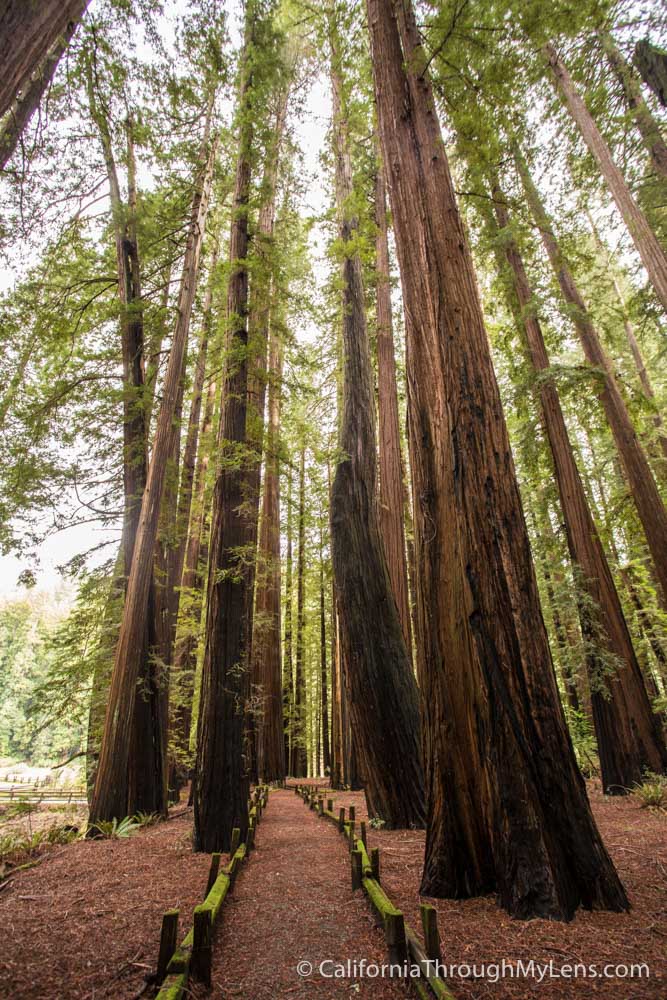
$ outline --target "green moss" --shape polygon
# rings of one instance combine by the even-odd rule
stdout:
[[[212,913],[212,922],[216,920],[220,909],[230,888],[231,882],[229,875],[223,873],[218,876],[205,901],[202,906],[211,908]]]
[[[167,975],[157,996],[156,1000],[181,1000],[185,993],[187,986],[188,977],[187,972],[181,972]]]

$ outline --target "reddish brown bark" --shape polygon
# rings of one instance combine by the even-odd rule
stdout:
[[[379,468],[380,482],[380,527],[387,565],[408,654],[412,656],[412,633],[403,512],[405,489],[401,446],[390,281],[386,197],[383,167],[379,163],[376,175],[375,191],[376,251],[376,316],[378,383]]]
[[[10,109],[20,89],[26,87],[30,78],[38,69],[61,34],[72,34],[73,28],[81,19],[90,0],[40,0],[34,3],[23,0],[4,0],[0,14],[0,64],[2,68],[0,83],[0,118]]]
[[[284,655],[283,700],[283,710],[285,733],[285,760],[288,773],[292,775],[292,754],[293,734],[292,729],[294,701],[293,652],[293,563],[292,512],[292,472],[289,465],[287,471],[288,483],[287,494],[286,527],[285,597]]]
[[[305,606],[306,515],[305,510],[305,444],[302,443],[300,452],[299,475],[299,496],[297,530],[298,537],[297,560],[297,589],[294,684],[293,695],[291,757],[290,773],[296,777],[307,777],[306,729],[305,636],[306,615]]]
[[[667,256],[641,210],[634,199],[620,170],[614,161],[608,146],[598,129],[582,98],[578,92],[565,65],[552,44],[546,44],[543,50],[545,59],[552,72],[556,88],[561,94],[576,125],[591,154],[597,162],[602,175],[625,223],[645,268],[656,295],[664,310],[667,311]]]
[[[328,694],[327,651],[326,608],[324,562],[324,546],[321,525],[320,528],[320,698],[322,745],[322,762],[325,776],[329,774],[331,769]]]
[[[338,461],[331,494],[332,553],[340,624],[339,637],[351,727],[349,783],[362,779],[370,816],[382,818],[389,828],[422,826],[424,821],[423,773],[420,750],[420,726],[417,689],[383,549],[376,500],[376,460],[375,413],[360,253],[347,251],[341,262],[342,295],[343,401],[339,443],[343,458]],[[355,239],[359,224],[351,208],[354,193],[346,101],[341,73],[340,42],[332,16],[329,23],[336,185],[339,237],[343,246]],[[399,456],[399,518],[402,509]]]
[[[523,335],[533,373],[540,377],[538,392],[545,433],[550,447],[564,520],[568,545],[577,583],[588,599],[579,601],[580,622],[587,649],[586,661],[603,787],[610,794],[622,794],[641,781],[645,770],[661,772],[667,765],[667,753],[659,724],[653,713],[617,591],[586,497],[573,452],[555,383],[547,377],[550,365],[539,319],[535,311],[532,293],[518,245],[512,235],[506,200],[496,181],[491,186],[498,233],[510,271],[513,291],[507,298]]]
[[[281,562],[280,539],[280,412],[283,351],[278,331],[272,329],[270,335],[268,405],[268,424],[258,558],[261,575],[257,582],[253,646],[253,676],[261,692],[262,709],[256,728],[257,769],[261,781],[280,781],[285,775],[282,669],[281,658]]]
[[[246,419],[248,404],[248,212],[251,182],[253,79],[256,20],[255,4],[247,4],[238,112],[239,134],[229,251],[231,267],[228,283],[227,310],[229,345],[219,429],[220,467],[214,488],[209,559],[205,651],[203,664],[197,738],[197,755],[194,800],[194,844],[196,851],[229,851],[233,827],[239,828],[244,838],[248,828],[249,771],[245,742],[245,721],[250,689],[248,617],[249,583],[248,564],[252,538],[252,524],[244,507],[248,468]]]
[[[25,130],[51,84],[61,57],[69,44],[77,25],[72,21],[67,25],[63,34],[56,40],[43,61],[27,82],[23,84],[19,93],[13,102],[0,131],[0,172],[4,168],[18,146]]]
[[[527,201],[541,235],[544,246],[565,300],[571,308],[571,316],[587,360],[602,375],[602,385],[599,394],[637,511],[663,592],[667,597],[667,513],[654,479],[648,460],[639,440],[613,373],[612,367],[586,305],[554,234],[551,223],[522,155],[515,145],[515,157],[522,181]]]
[[[142,501],[119,638],[116,649],[99,764],[90,812],[91,821],[126,816],[128,796],[128,764],[137,681],[142,661],[142,652],[149,605],[153,560],[161,501],[169,456],[173,453],[174,417],[178,400],[191,310],[196,287],[198,268],[218,139],[216,138],[210,150],[204,146],[194,195],[178,305],[178,317],[162,389],[162,400],[158,416],[150,466]]]
[[[411,6],[390,0],[367,0],[378,117],[407,315],[407,363],[418,585],[418,653],[423,706],[428,822],[423,894],[461,898],[496,890],[504,907],[517,917],[571,918],[578,905],[625,909],[629,903],[596,829],[566,727],[542,617],[524,517],[470,253],[455,198],[428,73]]]

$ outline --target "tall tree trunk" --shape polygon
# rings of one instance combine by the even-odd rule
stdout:
[[[279,332],[273,327],[270,333],[269,358],[268,423],[259,547],[259,561],[261,576],[257,583],[253,647],[253,673],[262,695],[262,708],[256,730],[257,763],[259,779],[267,782],[283,780],[285,772],[282,669],[281,658],[281,571],[280,530],[280,411],[283,350]]]
[[[645,146],[648,151],[654,168],[663,178],[667,178],[667,146],[662,137],[659,124],[652,114],[642,96],[639,82],[636,78],[632,67],[625,59],[617,47],[610,32],[600,32],[601,44],[610,66],[622,89],[626,101]]]
[[[588,505],[575,460],[556,387],[552,379],[546,378],[550,365],[540,323],[533,306],[533,297],[519,249],[512,235],[506,200],[496,179],[491,184],[497,231],[511,275],[513,293],[508,296],[509,304],[522,331],[533,371],[539,378],[539,398],[544,428],[550,447],[576,585],[584,590],[585,598],[578,601],[581,626],[587,649],[586,662],[604,792],[621,795],[641,780],[644,770],[660,772],[667,767],[667,753],[658,721],[653,713],[614,581]]]
[[[164,617],[168,613],[167,598],[169,585],[167,564],[161,562],[162,548],[159,527],[154,558],[153,575],[148,594],[145,640],[146,650],[139,667],[128,767],[128,814],[140,812],[165,814],[167,809],[167,776],[166,767],[168,712],[168,675],[165,668],[169,661],[170,655]],[[140,276],[137,228],[137,199],[136,166],[133,135],[134,124],[129,116],[126,124],[128,143],[128,190],[127,241],[134,251],[130,254],[132,297],[136,304],[140,299]],[[140,498],[146,486],[147,443],[149,418],[145,414],[146,396],[143,338],[143,318],[140,313],[142,326],[139,336],[141,341],[142,381],[140,408],[135,417],[137,448],[141,447],[143,452],[134,502],[133,534],[136,539],[141,509]],[[169,480],[161,504],[159,523],[169,519],[171,501]],[[137,315],[129,317],[133,326],[137,326]],[[179,444],[175,439],[173,447],[177,454]],[[180,419],[180,401],[176,408]],[[169,461],[173,465],[173,453]]]
[[[208,467],[213,446],[212,438],[214,408],[217,382],[211,378],[207,389],[197,462],[193,487],[193,500],[181,584],[180,616],[177,625],[173,674],[176,687],[174,691],[174,742],[177,752],[177,765],[182,771],[184,763],[189,760],[190,737],[199,633],[203,604],[204,567],[208,558],[208,546],[207,541],[209,521],[207,508],[205,503]]]
[[[378,117],[407,313],[407,360],[418,579],[418,650],[425,732],[428,827],[422,892],[428,896],[467,897],[497,890],[502,905],[515,917],[571,918],[578,905],[625,910],[627,899],[595,826],[564,718],[541,611],[525,522],[470,252],[455,198],[424,55],[410,4],[394,0],[367,0]]]
[[[542,238],[543,243],[565,300],[572,308],[572,319],[588,362],[599,370],[603,379],[600,397],[647,541],[664,594],[667,598],[667,513],[654,479],[646,456],[639,441],[626,406],[615,379],[610,362],[571,271],[554,235],[550,220],[530,175],[524,158],[515,143],[514,153],[528,203]]]
[[[636,45],[633,60],[643,80],[653,92],[663,107],[667,107],[667,52],[654,45],[647,39],[642,39]]]
[[[652,420],[657,432],[658,439],[663,458],[667,460],[667,439],[661,415],[655,408],[656,404],[654,390],[629,316],[626,302],[617,277],[615,271],[614,263],[601,237],[591,213],[587,211],[588,220],[597,246],[606,259],[611,275],[614,289],[622,317],[626,339],[635,365],[644,396],[654,409]]]
[[[292,738],[292,774],[296,777],[305,777],[307,773],[305,656],[305,629],[306,623],[305,600],[305,558],[306,554],[305,507],[305,443],[301,444],[299,478],[298,537],[297,566],[297,597],[294,688]]]
[[[245,503],[247,507],[251,533],[249,547],[255,549],[258,541],[262,458],[264,446],[265,416],[269,339],[275,264],[272,255],[276,189],[279,161],[287,111],[289,87],[285,87],[277,96],[277,105],[274,128],[265,155],[257,233],[254,243],[255,257],[251,265],[253,277],[250,286],[250,306],[248,326],[248,359],[249,369],[246,432],[249,445],[255,453],[247,473]],[[259,664],[252,651],[255,636],[254,621],[257,559],[251,559],[248,568],[247,609],[248,662],[251,666],[251,688],[261,700],[261,681],[258,674]],[[251,781],[258,781],[258,728],[263,727],[257,712],[251,708],[247,718],[251,774]]]
[[[412,655],[412,635],[403,510],[403,500],[405,492],[401,446],[392,315],[385,183],[382,163],[378,163],[375,182],[376,262],[376,315],[377,337],[379,446],[380,500],[380,529],[393,593],[398,610],[408,655]]]
[[[643,263],[656,295],[667,312],[667,257],[640,208],[636,203],[620,170],[612,158],[611,152],[574,84],[566,67],[552,44],[548,43],[543,49],[544,56],[552,72],[556,87],[563,97],[570,113],[582,136],[591,154],[596,161]]]
[[[36,72],[60,35],[71,35],[74,28],[81,19],[90,0],[40,0],[34,3],[23,0],[4,0],[0,13],[0,64],[2,71],[0,82],[0,117],[10,110],[19,90],[26,89],[32,74]]]
[[[376,447],[371,366],[366,323],[361,259],[358,253],[345,253],[342,264],[343,410],[340,432],[340,449],[344,456],[337,466],[332,489],[332,552],[340,622],[340,640],[354,741],[365,783],[364,787],[369,815],[382,818],[390,828],[424,825],[424,794],[421,758],[418,692],[383,550],[376,501]],[[346,106],[342,80],[340,42],[332,15],[329,20],[336,188],[340,240],[344,245],[355,239],[359,223],[351,210],[353,186]],[[403,510],[399,454],[398,518]],[[387,317],[381,313],[382,323],[386,329]]]
[[[2,171],[18,146],[23,134],[51,83],[61,57],[68,46],[78,23],[70,20],[62,34],[56,40],[43,61],[16,97],[0,128],[0,171]]]
[[[249,771],[245,742],[245,720],[250,691],[248,616],[249,578],[247,564],[252,542],[252,523],[243,506],[246,494],[248,467],[246,421],[248,398],[248,215],[251,181],[251,157],[253,138],[253,72],[256,18],[254,2],[246,6],[238,118],[239,136],[229,253],[232,266],[228,284],[227,315],[229,326],[229,350],[220,420],[219,444],[221,459],[213,499],[207,599],[206,646],[203,665],[197,737],[197,758],[194,803],[194,849],[209,852],[230,850],[232,828],[239,828],[244,838],[248,828]]]
[[[329,775],[331,771],[331,760],[329,726],[327,659],[326,609],[324,565],[324,548],[322,528],[320,524],[320,687],[321,709],[322,745],[322,762],[325,775]]]
[[[126,123],[128,195],[127,205],[123,205],[108,121],[98,102],[92,65],[85,66],[90,114],[99,132],[107,172],[116,252],[123,366],[124,396],[123,430],[124,512],[121,542],[126,587],[129,579],[141,514],[141,501],[148,473],[147,424],[145,413],[144,331],[137,229],[137,191],[132,119],[128,116]],[[155,596],[154,579],[152,573],[148,583],[147,609],[140,638],[138,676],[139,697],[134,700],[127,775],[127,799],[123,813],[164,811],[166,803],[163,793],[163,748],[165,732],[157,672],[150,655],[155,639]]]
[[[199,262],[218,140],[216,136],[209,152],[206,142],[201,151],[199,176],[196,182],[178,304],[178,314],[167,368],[162,388],[162,400],[157,420],[152,456],[142,502],[118,643],[116,650],[99,764],[90,813],[91,821],[125,816],[128,802],[128,761],[137,682],[140,670],[146,623],[148,619],[153,560],[163,490],[169,456],[173,453],[174,417],[179,395],[191,311],[196,288]]]
[[[285,730],[285,760],[288,773],[294,777],[292,749],[294,744],[293,728],[294,718],[293,640],[293,598],[292,499],[292,471],[289,464],[287,469],[288,479],[286,529],[285,609],[284,650],[283,710]]]
[[[646,636],[658,665],[660,675],[663,682],[667,687],[667,653],[656,632],[650,610],[645,607],[641,599],[636,581],[633,574],[631,566],[620,567],[621,575],[626,585],[633,606],[637,613],[638,621]]]

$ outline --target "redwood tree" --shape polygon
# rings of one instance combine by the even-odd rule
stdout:
[[[626,405],[615,378],[610,362],[572,272],[555,236],[551,223],[518,145],[514,144],[514,154],[528,203],[565,301],[572,307],[571,317],[587,360],[602,376],[600,399],[612,433],[638,515],[645,533],[658,580],[667,599],[667,511],[660,495],[646,455],[638,438]]]
[[[513,288],[510,305],[525,335],[527,351],[534,373],[540,376],[539,397],[545,431],[551,451],[564,520],[568,546],[578,584],[586,598],[578,601],[582,633],[587,642],[587,664],[593,717],[597,739],[603,789],[612,794],[622,794],[641,781],[645,771],[661,772],[667,765],[667,753],[659,722],[653,713],[614,581],[588,504],[571,445],[556,386],[551,378],[545,378],[550,365],[540,322],[533,305],[533,297],[519,247],[512,233],[506,199],[496,179],[490,183],[499,236],[510,271]],[[607,663],[600,655],[601,650],[607,654]]]
[[[0,117],[9,111],[20,89],[28,87],[31,76],[36,72],[60,35],[65,34],[71,37],[72,29],[81,19],[90,0],[40,0],[36,2],[29,0],[4,0],[0,14],[0,64],[2,71],[0,82]]]
[[[208,148],[207,142],[202,147],[193,197],[178,307],[178,316],[162,390],[162,399],[157,419],[150,465],[142,500],[138,528],[133,552],[119,637],[116,648],[99,763],[90,809],[91,822],[126,816],[128,799],[128,764],[138,676],[143,661],[144,637],[149,610],[149,599],[160,508],[169,456],[173,454],[174,418],[179,397],[191,310],[196,288],[198,269],[218,140],[217,136]]]
[[[584,101],[574,84],[567,68],[555,47],[549,42],[543,48],[544,56],[551,71],[556,88],[560,93],[591,154],[597,162],[601,173],[624,221],[646,270],[657,297],[667,312],[667,256],[643,213],[637,204],[621,171],[613,159],[610,151]]]
[[[245,837],[248,827],[249,764],[244,739],[247,704],[250,692],[248,650],[249,555],[253,534],[251,519],[244,505],[249,461],[246,428],[249,371],[248,356],[248,210],[250,196],[254,101],[253,89],[256,66],[261,51],[256,42],[259,25],[259,4],[249,0],[245,13],[245,34],[241,65],[238,113],[238,145],[229,250],[231,264],[227,300],[228,349],[219,426],[220,465],[214,489],[209,560],[205,644],[198,723],[194,805],[194,848],[206,852],[229,850],[234,827]]]
[[[386,167],[406,311],[411,467],[413,480],[418,581],[418,671],[422,685],[428,824],[422,892],[430,896],[465,897],[497,890],[502,905],[516,917],[571,918],[578,905],[625,910],[628,901],[594,823],[563,715],[541,610],[524,517],[468,243],[459,214],[431,89],[427,60],[422,50],[412,8],[401,0],[368,0],[368,18],[382,151]]]
[[[385,184],[382,164],[378,163],[375,185],[376,259],[376,314],[379,447],[380,509],[380,528],[393,593],[398,610],[408,655],[412,655],[412,635],[403,511],[405,490],[402,458],[391,297]]]
[[[342,262],[343,404],[339,443],[342,456],[337,465],[331,495],[332,552],[340,623],[339,637],[352,726],[353,748],[358,753],[369,814],[383,819],[389,827],[422,826],[424,818],[423,775],[419,742],[420,729],[417,688],[396,605],[382,545],[376,505],[376,445],[370,355],[365,317],[362,266],[358,251],[347,249]],[[353,182],[345,95],[341,69],[340,42],[332,14],[329,18],[337,209],[341,244],[353,244],[359,226],[353,208]]]

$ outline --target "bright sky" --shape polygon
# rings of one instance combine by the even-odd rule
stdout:
[[[305,171],[308,182],[303,198],[303,211],[306,216],[318,215],[324,211],[326,197],[319,157],[325,142],[331,111],[330,97],[326,78],[320,77],[312,86],[301,118],[295,123],[297,140],[303,152]],[[78,553],[90,549],[104,541],[119,534],[118,529],[105,529],[95,525],[87,524],[60,531],[47,539],[38,551],[39,565],[36,572],[38,590],[52,591],[63,584],[57,568]],[[23,592],[23,588],[17,586],[17,577],[28,566],[35,568],[32,563],[9,556],[0,556],[0,598],[15,596]],[[230,13],[230,32],[234,46],[239,44],[241,37],[241,9],[238,0],[228,0],[227,7]],[[321,281],[323,262],[317,263],[322,253],[320,235],[315,227],[311,237],[316,276]],[[18,275],[10,268],[0,268],[0,290],[11,287]],[[189,5],[180,0],[173,0],[169,5],[172,11],[185,11]],[[315,336],[316,330],[302,331],[307,340]],[[97,0],[92,0],[89,10],[94,13]],[[109,552],[104,549],[101,558],[108,558]],[[143,184],[150,180],[143,174]]]

